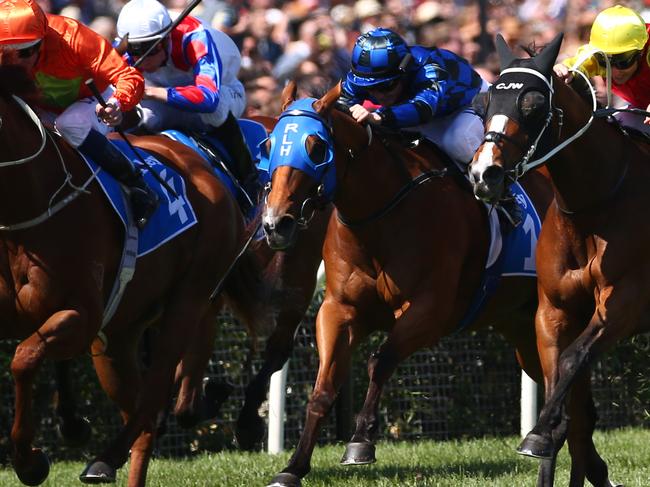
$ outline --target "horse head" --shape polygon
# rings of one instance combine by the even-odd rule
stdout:
[[[285,88],[282,95],[282,112],[265,145],[264,150],[269,159],[269,170],[270,182],[266,188],[265,206],[263,212],[263,224],[269,246],[275,249],[286,249],[295,243],[298,228],[306,227],[317,209],[332,201],[336,185],[336,170],[334,162],[334,146],[330,117],[330,110],[340,94],[340,87],[336,86],[318,100],[314,98],[295,99],[297,86],[291,81]]]
[[[559,51],[563,36],[560,34],[536,56],[524,59],[517,59],[501,35],[497,35],[496,43],[502,70],[498,78],[486,93],[479,94],[473,103],[485,116],[485,136],[470,165],[470,179],[477,197],[494,205],[503,196],[507,188],[506,180],[511,182],[517,180],[528,168],[531,158],[548,148],[550,143],[549,128],[556,112],[553,103],[554,91],[552,73],[552,68]],[[557,111],[560,117],[562,111]]]

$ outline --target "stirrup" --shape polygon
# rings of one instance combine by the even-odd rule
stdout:
[[[151,217],[155,212],[159,203],[159,199],[157,193],[147,186],[144,188],[136,186],[129,188],[131,208],[132,210],[136,226],[141,230],[145,227]]]

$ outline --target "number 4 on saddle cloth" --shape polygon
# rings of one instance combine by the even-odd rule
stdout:
[[[496,290],[501,279],[513,276],[521,276],[536,277],[536,267],[535,258],[536,246],[541,228],[541,221],[533,204],[519,183],[514,183],[511,187],[512,202],[518,206],[520,211],[517,223],[513,228],[511,223],[500,219],[496,210],[486,205],[488,213],[490,232],[490,246],[483,276],[479,287],[474,294],[473,299],[466,314],[457,327],[456,332],[461,331],[473,322]]]
[[[111,140],[142,172],[146,182],[159,196],[160,204],[145,226],[138,234],[137,257],[140,257],[154,250],[166,242],[181,234],[196,223],[197,219],[191,204],[187,198],[185,182],[176,171],[158,161],[155,157],[143,150],[136,149],[149,166],[177,193],[178,198],[168,192],[150,172],[148,168],[144,167],[138,160],[133,152],[123,140]],[[97,180],[125,227],[128,235],[131,220],[129,207],[119,183],[93,161],[84,157],[91,170],[97,173]]]

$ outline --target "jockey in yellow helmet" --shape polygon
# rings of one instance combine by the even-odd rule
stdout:
[[[606,55],[610,63],[612,92],[627,102],[629,107],[650,111],[650,65],[648,48],[649,26],[638,13],[626,7],[616,5],[600,12],[592,25],[589,43],[580,47],[575,55],[554,66],[554,73],[567,83],[573,80],[574,75],[568,68],[578,69],[590,78],[596,76],[606,77]],[[650,118],[628,113],[618,113],[614,116],[623,124],[650,133]],[[575,62],[581,62],[578,66]]]
[[[53,125],[68,143],[93,159],[119,181],[128,187],[137,225],[142,227],[156,207],[157,196],[145,183],[140,173],[122,153],[106,139],[106,134],[121,121],[123,111],[131,110],[141,99],[144,88],[143,76],[124,61],[107,40],[74,19],[45,13],[33,0],[10,0],[0,10],[0,65],[20,65],[30,74],[41,92],[36,112],[47,125]],[[89,101],[92,94],[84,82],[90,78],[94,80],[99,90],[108,100],[107,107]]]

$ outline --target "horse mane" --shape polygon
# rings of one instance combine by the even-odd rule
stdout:
[[[3,64],[8,54],[7,52],[0,52],[0,96],[7,98],[13,95],[19,96],[27,101],[37,99],[39,95],[36,83],[25,68],[19,65],[7,64]]]

